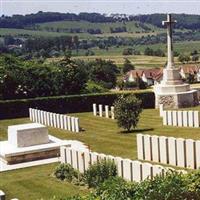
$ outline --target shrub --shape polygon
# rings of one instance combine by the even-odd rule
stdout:
[[[110,177],[116,176],[117,174],[117,170],[116,166],[114,162],[110,160],[100,160],[100,161],[90,166],[88,170],[86,171],[84,175],[85,181],[88,185],[90,187],[96,187]]]
[[[21,117],[28,117],[28,110],[30,107],[48,111],[61,113],[82,112],[88,112],[92,110],[92,104],[94,103],[107,105],[111,106],[121,93],[105,93],[97,94],[99,93],[92,94],[72,95],[64,96],[60,96],[44,97],[28,99],[12,100],[5,100],[0,101],[0,119],[12,118]],[[143,91],[139,92],[134,92],[134,93],[142,102],[142,108],[154,108],[155,104],[155,100],[154,93],[148,91],[146,92]],[[131,94],[132,92],[125,92],[124,94],[125,96]]]
[[[71,182],[74,178],[77,179],[78,179],[79,174],[71,165],[67,164],[59,164],[61,165],[57,166],[54,173],[55,177],[61,180],[65,180]]]
[[[125,129],[129,132],[133,126],[134,129],[136,127],[139,120],[139,116],[142,110],[141,107],[141,100],[137,99],[135,95],[133,95],[133,94],[126,97],[122,96],[117,99],[114,104],[115,110],[115,118],[117,119],[117,123],[119,127],[121,127]]]
[[[101,200],[122,200],[131,199],[131,197],[133,197],[135,193],[136,185],[135,183],[129,183],[119,177],[112,177],[102,183],[96,190],[96,195],[98,198],[99,196]]]

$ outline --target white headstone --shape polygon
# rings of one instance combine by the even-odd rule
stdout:
[[[178,119],[178,126],[181,127],[183,126],[183,112],[182,111],[178,111],[177,113]]]
[[[171,126],[173,122],[172,119],[172,111],[167,111],[168,125],[170,125]]]
[[[194,111],[194,127],[199,127],[199,111]]]
[[[164,106],[165,105],[161,104],[160,103],[159,108],[160,117],[163,117]]]
[[[154,165],[152,166],[153,168],[153,177],[155,177],[157,175],[164,175],[164,167],[163,167],[159,165]]]
[[[5,200],[6,198],[5,194],[1,189],[0,191],[0,200]]]
[[[38,123],[41,123],[41,110],[38,110]]]
[[[195,146],[196,160],[196,169],[200,169],[200,155],[199,157],[200,153],[200,140],[198,140],[195,142]]]
[[[167,148],[168,145],[167,144],[168,140],[167,142],[167,137],[163,136],[161,136],[160,138],[159,136],[160,151],[160,162],[164,164],[167,164],[168,160],[168,151],[167,153],[168,146]]]
[[[38,110],[36,109],[34,109],[35,115],[35,122],[38,122]]]
[[[61,163],[66,163],[67,162],[66,157],[66,147],[65,146],[61,146],[60,149],[60,157]]]
[[[60,114],[56,114],[56,120],[57,128],[60,128]]]
[[[53,127],[56,128],[57,128],[57,122],[56,124],[57,120],[57,117],[55,113],[53,113]]]
[[[124,159],[123,161],[123,165],[124,173],[123,178],[126,180],[131,181],[132,177],[131,178],[132,170],[132,163],[131,165],[132,161],[128,159]]]
[[[79,128],[79,118],[75,118],[75,132],[79,132],[80,131]]]
[[[177,111],[172,111],[172,122],[173,126],[177,126],[178,124],[178,122]]]
[[[172,165],[176,166],[177,164],[177,159],[176,144],[176,138],[172,137],[169,137],[168,139],[168,143],[169,149],[168,147],[169,155],[169,164]]]
[[[181,138],[178,138],[177,141],[177,166],[182,167],[186,167],[186,158],[185,151],[186,153],[185,148],[185,140]]]
[[[195,144],[194,140],[190,139],[186,139],[185,143],[186,145],[186,160],[187,168],[195,169]]]
[[[119,177],[123,177],[123,159],[119,157],[115,157],[115,162],[117,166],[117,170],[118,174]]]
[[[54,127],[54,114],[52,113],[50,113],[50,126],[53,127]]]
[[[188,111],[183,111],[183,125],[184,127],[188,127]]]
[[[68,130],[67,121],[67,116],[64,116],[64,129],[67,130]]]
[[[41,120],[41,124],[44,124],[44,111],[41,111],[40,114]]]
[[[151,151],[152,150],[151,147],[151,136],[149,135],[144,135],[144,146],[145,160],[151,161],[152,160],[152,156]]]
[[[32,112],[32,108],[29,108],[29,116],[31,122],[33,119]]]
[[[60,115],[60,128],[63,129],[64,129],[64,115]]]
[[[71,121],[72,121],[70,116],[67,116],[67,123],[68,131],[71,131],[72,129],[71,125]]]
[[[91,164],[91,153],[87,152],[84,152],[84,156],[85,166],[85,170],[87,170]]]
[[[140,182],[142,179],[142,166],[141,162],[137,161],[133,161],[132,164],[132,169],[133,181]]]
[[[115,119],[114,112],[114,106],[111,106],[111,119]]]
[[[84,160],[84,153],[80,151],[78,151],[78,168],[81,173],[83,173],[85,171]]]
[[[97,108],[96,104],[93,104],[93,115],[96,116],[97,116]]]
[[[35,111],[36,110],[32,109],[32,121],[35,122]]]
[[[144,160],[144,139],[142,134],[137,134],[137,156],[139,160]]]
[[[48,125],[47,120],[47,114],[48,114],[45,110],[43,114],[44,116],[44,125]]]
[[[100,103],[99,108],[99,116],[102,117],[103,117],[103,107]]]
[[[68,148],[66,148],[67,157],[65,158],[67,158],[67,162],[68,164],[72,165],[72,149]]]
[[[109,106],[107,104],[105,107],[105,117],[108,118],[109,118]]]
[[[74,132],[75,132],[75,119],[74,121],[75,117],[71,117],[71,131]]]
[[[97,163],[98,159],[98,153],[94,152],[92,152],[91,155],[91,164]]]
[[[160,158],[159,151],[160,153],[159,148],[159,137],[154,135],[154,136],[151,137],[152,145],[152,161],[157,162],[159,162]]]
[[[153,168],[151,164],[149,163],[142,163],[142,175],[143,175],[142,179],[144,180],[148,178],[151,179],[153,176]]]
[[[72,165],[74,169],[78,169],[78,165],[77,152],[75,149],[72,149]]]
[[[167,111],[163,111],[163,125],[168,125],[167,122],[168,122],[167,117]]]
[[[192,111],[188,111],[189,127],[194,127],[194,117],[193,113],[195,112]]]

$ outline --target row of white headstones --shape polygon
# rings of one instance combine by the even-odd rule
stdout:
[[[196,169],[200,168],[200,140],[196,140],[180,138],[161,136],[142,134],[137,134],[137,145],[138,159],[143,160],[157,162],[164,164],[169,164],[171,165],[185,168]]]
[[[110,106],[106,105],[104,107],[105,109],[103,110],[103,106],[102,104],[96,105],[98,104],[93,104],[93,115],[96,116],[104,117],[109,118],[111,117],[111,119],[115,119],[114,112],[114,106],[108,107]]]
[[[190,111],[185,110],[183,111],[177,110],[179,111],[173,110],[165,110],[163,109],[163,105],[160,105],[160,117],[164,118],[163,119],[163,125],[175,126],[182,127],[194,127],[198,128],[200,126],[199,117],[199,111],[195,111],[189,110]]]
[[[36,109],[30,108],[29,109],[29,116],[31,121],[39,123],[44,125],[49,126],[56,128],[60,128],[61,129],[70,131],[75,132],[80,132],[80,129],[79,118],[75,117],[68,116],[60,114],[49,112]]]

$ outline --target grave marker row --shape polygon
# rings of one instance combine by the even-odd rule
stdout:
[[[164,174],[168,168],[165,168],[159,165],[155,165],[148,163],[144,163],[139,161],[135,161],[128,159],[123,159],[119,157],[114,157],[109,155],[101,154],[94,152],[75,150],[76,149],[68,148],[63,146],[62,148],[61,146],[61,162],[63,163],[67,163],[71,165],[82,173],[89,168],[90,165],[103,159],[107,160],[109,159],[114,161],[117,167],[118,176],[119,176],[129,181],[134,181],[139,182],[145,180],[146,178],[150,178],[151,179],[155,176],[159,174],[164,175]]]
[[[74,132],[80,132],[79,118],[68,116],[60,114],[58,114],[50,112],[39,110],[31,108],[29,108],[29,116],[31,121],[43,124],[44,125],[62,129]]]
[[[137,134],[137,141],[138,159],[141,160],[153,161],[154,162],[159,162],[163,164],[168,164],[180,167],[182,167],[194,169],[198,169],[200,166],[200,141],[198,140],[187,139],[170,137],[150,135]]]
[[[93,115],[95,116],[100,115],[98,116],[102,117],[106,116],[104,117],[109,118],[111,117],[111,119],[115,119],[114,114],[114,106],[111,106],[110,108],[110,112],[109,110],[109,106],[107,105],[104,106],[105,108],[103,111],[103,105],[101,104],[100,103],[97,107],[97,104],[93,104]]]
[[[163,125],[177,126],[180,127],[199,127],[199,111],[173,111],[167,110],[169,111],[163,111]]]

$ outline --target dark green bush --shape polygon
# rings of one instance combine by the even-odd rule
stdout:
[[[95,193],[96,197],[100,197],[101,200],[126,200],[130,199],[134,196],[136,188],[136,184],[134,183],[129,183],[119,177],[112,177],[107,180],[106,180],[99,186],[97,188]]]
[[[67,164],[61,164],[57,166],[54,172],[54,174],[56,177],[57,178],[61,180],[65,180],[71,182],[74,178],[77,179],[78,179],[79,174],[78,171],[75,170],[71,165]]]
[[[88,184],[89,187],[96,187],[110,177],[118,176],[117,175],[117,168],[114,162],[110,160],[102,160],[90,166],[88,170],[85,172],[84,176],[86,184]]]
[[[117,97],[123,93],[109,93],[93,94],[73,95],[63,96],[47,97],[35,98],[31,99],[11,100],[0,100],[0,119],[14,118],[21,117],[28,117],[28,110],[30,107],[48,111],[60,113],[83,112],[88,112],[92,110],[92,104],[94,103],[112,106]],[[123,94],[127,95],[133,93],[135,94],[137,98],[141,99],[142,103],[142,108],[154,108],[155,104],[155,98],[153,92],[149,92],[139,91],[141,92],[127,92]]]

